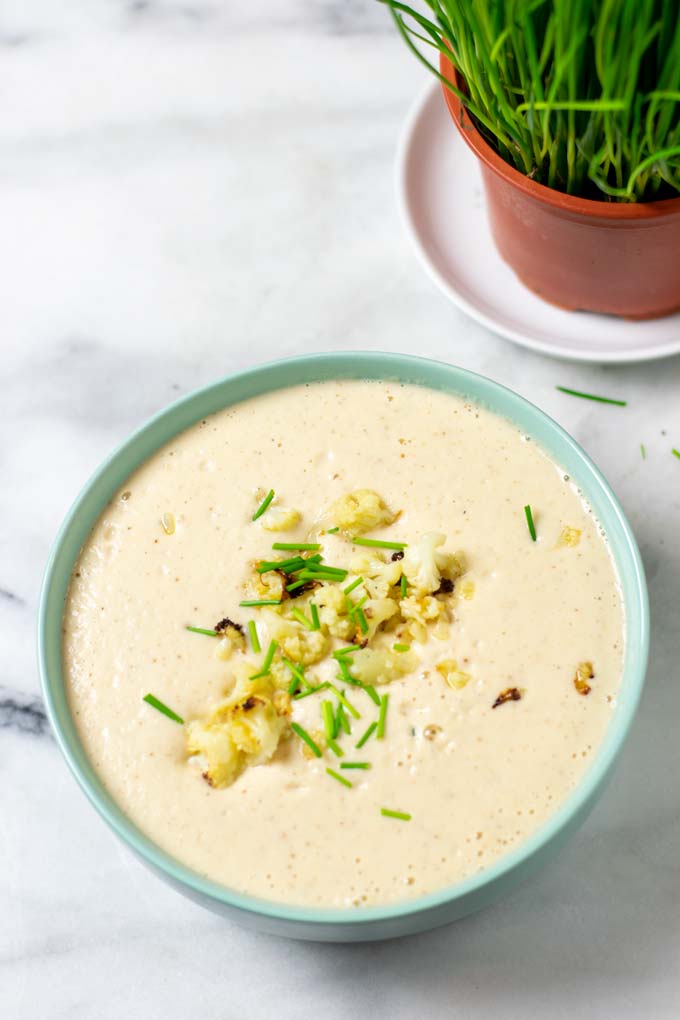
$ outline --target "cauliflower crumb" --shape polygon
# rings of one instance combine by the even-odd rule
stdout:
[[[297,525],[301,519],[301,515],[296,509],[273,506],[264,514],[260,522],[262,528],[267,531],[272,532],[288,531]]]
[[[557,547],[574,547],[579,544],[581,536],[581,530],[568,526],[564,526],[561,531],[557,541]]]
[[[355,534],[362,534],[373,529],[392,524],[397,516],[385,504],[377,492],[370,489],[358,489],[341,497],[334,503],[329,512],[329,516],[335,524],[345,531]]]
[[[432,532],[424,535],[418,543],[407,548],[400,566],[407,578],[412,594],[421,595],[431,594],[439,590],[443,576],[451,582],[465,571],[466,565],[461,554],[446,553],[439,548],[445,543],[445,535]]]
[[[366,648],[353,653],[352,673],[361,683],[378,685],[385,684],[402,677],[414,671],[417,667],[419,659],[414,652],[395,652],[390,649],[378,649]]]
[[[471,675],[458,669],[457,663],[451,659],[445,659],[436,665],[437,671],[441,674],[448,686],[455,690],[459,690],[465,687],[472,679]]]

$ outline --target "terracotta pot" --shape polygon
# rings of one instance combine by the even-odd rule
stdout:
[[[646,203],[617,203],[577,198],[536,183],[505,162],[482,137],[455,95],[442,85],[448,109],[465,142],[480,160],[491,229],[498,251],[526,286],[549,302],[570,310],[587,310],[638,319],[660,317],[680,309],[680,198]],[[442,55],[440,60],[441,74],[461,87],[452,64]]]

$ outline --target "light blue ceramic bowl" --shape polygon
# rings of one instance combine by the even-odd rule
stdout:
[[[75,777],[100,815],[145,864],[178,890],[207,907],[260,930],[300,938],[333,941],[378,939],[422,931],[451,921],[480,908],[513,888],[536,868],[549,860],[583,821],[601,791],[629,729],[643,685],[648,653],[648,602],[644,574],[634,536],[609,485],[578,445],[554,422],[523,398],[483,377],[446,364],[388,353],[352,353],[314,355],[267,365],[226,378],[176,402],[148,422],[108,458],[85,487],[62,525],[48,562],[39,612],[39,664],[47,710],[60,746]],[[253,396],[300,383],[348,378],[402,381],[465,396],[514,422],[522,431],[533,437],[581,488],[606,532],[620,574],[626,615],[626,652],[621,692],[612,722],[594,761],[574,793],[535,835],[483,872],[438,892],[399,904],[361,909],[319,909],[279,904],[243,895],[204,879],[160,850],[124,816],[102,785],[80,745],[66,699],[61,660],[61,619],[72,565],[100,513],[128,476],[159,447],[203,416]]]

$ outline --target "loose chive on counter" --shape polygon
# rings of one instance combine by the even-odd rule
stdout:
[[[274,498],[275,494],[274,490],[270,489],[266,496],[261,503],[255,512],[252,517],[252,521],[258,520],[265,512]]]
[[[184,719],[166,705],[152,694],[148,693],[142,700],[147,703],[152,707],[170,719],[180,724],[184,724]]]
[[[602,403],[620,406],[627,406],[627,401],[623,400],[605,397],[571,389],[561,386],[556,386],[557,390],[563,393],[584,399]]]

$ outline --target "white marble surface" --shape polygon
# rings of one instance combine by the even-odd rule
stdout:
[[[402,50],[381,9],[369,0],[261,0],[256,5],[214,0],[65,0],[5,0],[0,10],[0,368],[2,387],[0,450],[0,1015],[11,1020],[142,1017],[343,1018],[350,1015],[384,1018],[672,1018],[680,1014],[680,838],[679,729],[680,464],[669,451],[680,444],[680,360],[632,368],[577,367],[534,356],[488,334],[450,306],[422,274],[401,232],[393,198],[393,161],[398,130],[424,75]],[[184,901],[146,873],[110,835],[71,780],[41,715],[34,655],[34,619],[41,573],[52,537],[71,499],[101,458],[137,424],[172,398],[231,369],[277,356],[333,348],[393,349],[440,357],[486,373],[533,399],[577,436],[614,484],[637,532],[651,583],[653,622],[652,662],[640,714],[611,785],[591,819],[554,864],[504,902],[445,930],[393,943],[354,947],[296,944],[244,932]],[[556,393],[556,382],[626,397],[626,410],[584,403]]]

